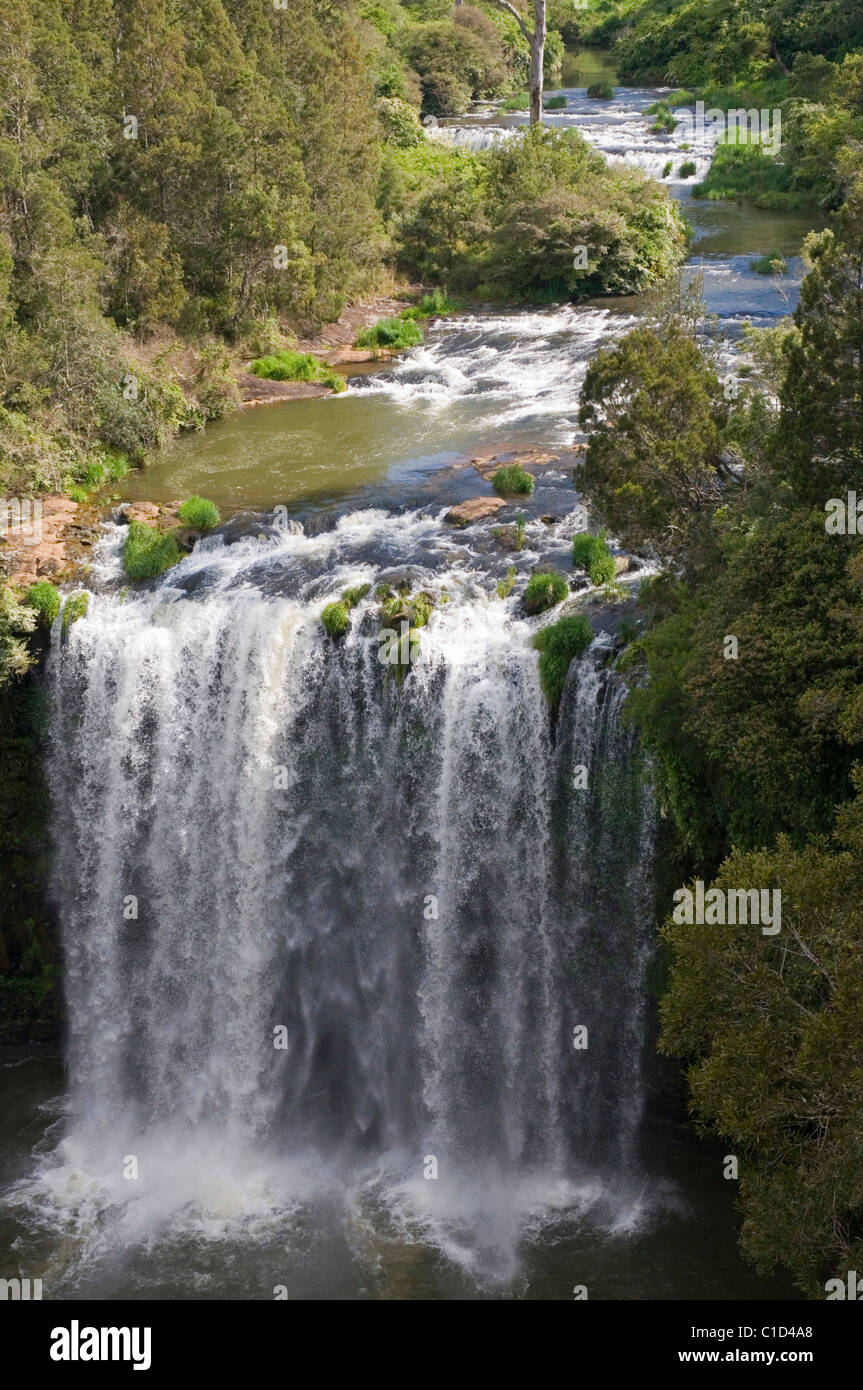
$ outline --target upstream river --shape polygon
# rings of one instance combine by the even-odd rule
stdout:
[[[0,1250],[26,1276],[43,1278],[46,1298],[272,1299],[275,1287],[311,1299],[570,1299],[582,1285],[593,1299],[766,1299],[795,1296],[784,1280],[760,1279],[739,1259],[733,1185],[722,1178],[722,1148],[697,1143],[685,1122],[679,1075],[653,1055],[654,1008],[649,981],[656,810],[638,750],[619,716],[626,689],[608,665],[614,630],[596,604],[595,641],[571,668],[555,725],[544,704],[520,590],[500,600],[494,582],[513,566],[519,587],[538,562],[566,569],[574,524],[569,467],[542,469],[520,553],[504,549],[488,524],[453,533],[442,517],[451,502],[492,491],[470,465],[472,455],[530,448],[565,454],[578,437],[578,394],[591,354],[637,321],[646,304],[630,299],[505,312],[490,305],[431,325],[425,345],[333,397],[245,411],[177,444],[124,484],[126,497],[165,501],[199,492],[228,512],[286,507],[295,527],[255,526],[209,540],[148,590],[122,596],[116,532],[101,550],[89,610],[49,659],[56,896],[64,946],[69,1032],[63,1059],[49,1046],[6,1052],[0,1062]],[[743,320],[770,325],[792,310],[801,277],[800,242],[815,219],[691,199],[711,155],[649,132],[652,90],[616,88],[613,102],[589,101],[585,88],[609,63],[596,53],[567,56],[565,105],[548,123],[575,127],[607,154],[669,177],[696,230],[686,276],[703,276],[706,306],[718,316],[730,369]],[[361,600],[343,644],[324,638],[319,614],[346,585],[384,582],[430,593],[436,602],[418,663],[398,687],[375,662],[373,599]],[[507,137],[525,118],[489,109],[438,127],[432,137],[474,147]],[[752,273],[749,260],[778,249],[790,264],[781,280]],[[141,906],[133,928],[117,917],[128,894]],[[591,768],[589,794],[572,792],[576,767]],[[589,1024],[590,1048],[580,1057],[571,1039]],[[681,182],[674,172],[692,156],[697,176]]]

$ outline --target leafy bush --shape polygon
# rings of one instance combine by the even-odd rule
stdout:
[[[553,96],[544,101],[543,105],[545,110],[559,110],[565,108],[567,104],[567,97],[562,93]]]
[[[499,495],[530,495],[534,491],[535,483],[533,478],[519,463],[498,469],[492,479],[492,486]]]
[[[155,578],[177,563],[183,556],[175,536],[161,532],[143,522],[130,521],[128,535],[123,548],[123,560],[126,571],[130,578],[137,581]]]
[[[588,620],[582,615],[571,615],[564,617],[540,630],[533,638],[533,646],[540,651],[539,674],[541,687],[552,709],[557,710],[571,661],[582,654],[593,639],[593,630]]]
[[[465,111],[473,100],[505,94],[513,79],[513,71],[501,32],[490,18],[477,9],[465,5],[456,9],[452,17],[436,22],[408,28],[401,43],[402,51],[410,66],[418,73],[422,88],[422,110],[437,115],[455,115]]]
[[[425,138],[420,120],[413,107],[399,97],[380,97],[375,108],[382,126],[385,140],[398,146],[409,147],[421,142]]]
[[[346,389],[346,382],[340,374],[326,364],[321,362],[311,354],[286,349],[257,359],[250,363],[250,370],[253,375],[265,380],[315,382],[329,386],[337,393]]]
[[[360,332],[355,341],[355,348],[384,348],[392,350],[404,350],[423,344],[423,331],[412,319],[399,316],[382,320]]]
[[[582,532],[575,535],[573,541],[573,563],[575,567],[585,569],[589,574],[591,581],[594,585],[605,584],[613,580],[615,573],[615,563],[604,537]]]
[[[684,178],[692,177],[697,171],[697,164],[693,161],[690,160],[682,162],[679,169],[679,177]]]
[[[614,96],[613,86],[606,81],[599,81],[589,85],[587,89],[587,94],[588,98],[594,99],[611,100]]]
[[[531,575],[525,590],[524,601],[526,611],[533,615],[540,613],[554,606],[565,598],[569,591],[567,581],[561,573],[555,571]]]
[[[537,124],[477,153],[433,151],[395,151],[403,181],[393,188],[391,214],[397,214],[403,266],[408,272],[489,297],[532,299],[571,299],[589,295],[639,292],[663,281],[683,255],[684,237],[681,218],[662,187],[639,170],[608,166],[574,129],[554,131]],[[590,249],[586,265],[574,263],[572,248],[581,244]]]
[[[195,495],[182,502],[177,514],[180,522],[196,530],[208,530],[218,525],[221,519],[219,510],[213,502]]]
[[[11,587],[0,578],[0,689],[14,678],[22,676],[33,663],[33,658],[25,638],[36,626],[37,614],[30,606],[19,603]]]
[[[36,611],[40,623],[43,627],[50,628],[59,613],[61,602],[61,597],[57,588],[49,580],[39,580],[29,586],[24,597],[24,603]]]

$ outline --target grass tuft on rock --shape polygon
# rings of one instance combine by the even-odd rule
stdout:
[[[519,463],[498,469],[491,480],[494,490],[500,495],[528,495],[532,494],[535,484],[533,477]]]
[[[321,621],[328,636],[334,639],[341,637],[347,632],[349,620],[349,609],[347,604],[341,600],[326,605],[321,614]]]
[[[203,531],[211,529],[219,524],[221,519],[219,510],[212,501],[193,495],[181,504],[177,514],[180,522],[193,529]]]
[[[605,584],[613,580],[615,575],[615,563],[604,536],[597,536],[586,532],[576,533],[573,539],[573,563],[575,567],[587,571],[592,584],[597,585]]]
[[[788,269],[788,263],[779,251],[774,250],[750,261],[749,266],[750,271],[762,275],[784,275]]]
[[[542,629],[534,636],[533,646],[540,651],[539,674],[541,687],[553,711],[557,711],[571,661],[582,654],[593,639],[593,630],[587,618],[582,615],[569,615]]]
[[[90,594],[86,591],[80,591],[67,597],[63,609],[61,627],[62,637],[66,637],[72,624],[85,615],[88,609]]]
[[[141,581],[157,577],[177,563],[183,556],[175,536],[161,532],[143,522],[133,520],[129,524],[128,535],[123,548],[123,562],[127,573],[132,580]]]
[[[362,331],[355,340],[355,348],[383,348],[393,350],[403,350],[421,345],[424,340],[423,331],[412,318],[398,317],[383,319]]]
[[[526,610],[531,616],[545,611],[563,600],[569,592],[567,581],[563,574],[555,571],[531,575],[525,590],[524,601]]]
[[[320,361],[312,354],[283,349],[277,352],[260,357],[250,363],[250,373],[262,379],[280,381],[313,382],[330,387],[334,392],[341,392],[347,389],[347,382],[335,369]]]

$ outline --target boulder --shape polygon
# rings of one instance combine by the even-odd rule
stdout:
[[[494,514],[500,509],[507,505],[504,500],[497,498],[480,497],[465,501],[454,507],[446,514],[444,519],[447,523],[458,526],[467,526]]]

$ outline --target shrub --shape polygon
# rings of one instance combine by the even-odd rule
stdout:
[[[130,578],[137,581],[155,578],[177,563],[182,557],[182,552],[174,535],[162,533],[142,522],[131,520],[123,551],[123,560],[126,571]]]
[[[697,171],[697,166],[695,162],[691,160],[687,160],[680,165],[679,172],[679,178],[687,178],[693,176]]]
[[[560,573],[555,571],[532,575],[527,584],[524,596],[525,610],[530,614],[538,614],[552,607],[563,600],[569,592],[566,578]]]
[[[598,81],[588,86],[587,91],[587,97],[594,99],[612,100],[614,96],[613,86],[605,81]]]
[[[507,97],[500,105],[500,109],[504,111],[525,111],[530,109],[530,97],[528,93],[524,92]]]
[[[545,110],[557,110],[565,108],[567,104],[567,97],[562,93],[553,96],[544,101],[543,105]]]
[[[334,639],[343,636],[347,631],[349,619],[349,607],[344,601],[337,601],[327,605],[322,611],[321,620],[327,635]]]
[[[59,613],[61,601],[60,593],[50,581],[41,580],[33,583],[28,587],[24,597],[24,603],[36,611],[40,624],[49,629]]]
[[[593,639],[593,632],[589,621],[582,615],[569,615],[542,629],[534,636],[533,646],[540,651],[539,674],[541,687],[552,709],[556,710],[559,704],[569,666],[574,658],[581,655]]]
[[[757,274],[766,275],[775,274],[779,275],[787,273],[788,263],[778,251],[773,251],[749,262],[749,269]]]
[[[381,97],[376,103],[376,109],[383,131],[385,140],[398,146],[409,147],[419,143],[425,138],[420,120],[414,109],[404,100],[394,97]]]
[[[393,350],[403,350],[420,345],[423,341],[423,331],[412,319],[399,316],[382,320],[361,332],[355,340],[355,348],[385,348]]]
[[[573,563],[575,567],[587,570],[593,585],[599,585],[612,581],[615,574],[615,563],[604,537],[582,532],[575,535],[573,542]]]
[[[301,381],[314,382],[331,387],[335,392],[346,390],[346,383],[343,377],[331,367],[321,362],[310,353],[302,353],[286,349],[257,359],[250,363],[250,372],[261,379],[283,381]]]
[[[200,531],[208,530],[218,525],[221,519],[219,511],[212,501],[194,495],[182,503],[178,511],[178,518],[183,524]]]
[[[497,470],[492,479],[493,488],[499,495],[532,494],[535,485],[533,477],[519,464],[515,464]]]

